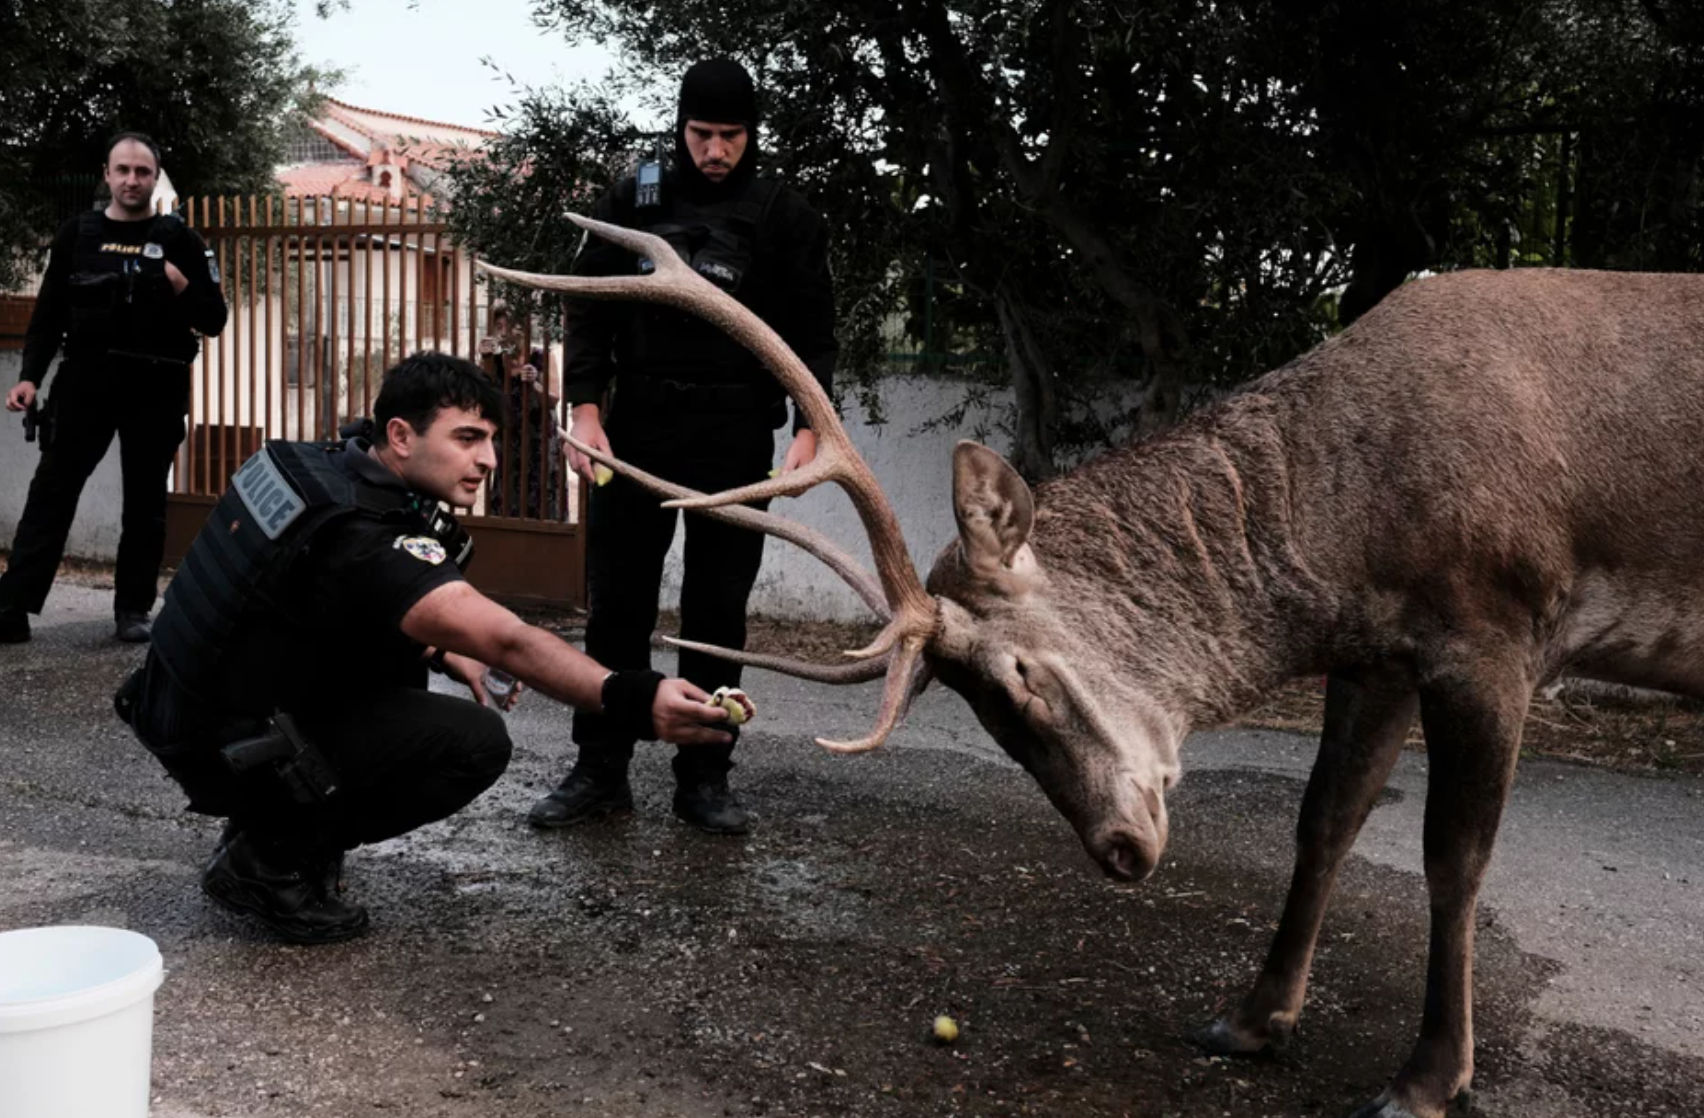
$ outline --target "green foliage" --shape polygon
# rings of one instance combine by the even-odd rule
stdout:
[[[528,92],[490,164],[462,171],[480,201],[467,233],[487,254],[559,269],[575,239],[553,215],[592,185],[601,189],[636,146],[616,107],[640,90],[666,105],[685,66],[711,54],[730,54],[750,66],[764,96],[763,159],[804,190],[830,221],[848,377],[865,384],[907,350],[904,366],[1014,387],[1020,469],[1044,475],[1065,452],[1177,414],[1185,387],[1229,387],[1295,357],[1419,270],[1535,262],[1650,267],[1699,267],[1704,18],[1688,0],[1279,0],[847,0],[829,6],[800,0],[687,0],[661,8],[648,0],[538,0],[538,19],[569,39],[618,44],[629,66],[622,77],[556,97]],[[1106,403],[1135,387],[1143,410],[1133,417]]]
[[[588,213],[604,186],[620,178],[641,146],[640,132],[626,120],[608,91],[581,86],[573,89],[521,90],[518,104],[497,111],[504,133],[480,152],[459,159],[450,172],[455,185],[455,203],[447,215],[458,240],[475,248],[484,258],[510,268],[549,273],[566,273],[581,243],[581,230],[563,217],[566,212]],[[559,321],[560,299],[543,299],[535,289],[503,285],[503,298],[521,315],[538,315],[548,328]]]
[[[285,0],[162,0],[133,4],[98,3],[92,0],[0,4],[0,156],[8,171],[0,185],[0,288],[13,285],[51,237],[56,220],[89,204],[102,167],[105,141],[113,132],[129,129],[150,133],[162,148],[164,168],[181,195],[267,191],[287,127],[306,106],[315,72],[298,61],[290,34],[291,5]]]

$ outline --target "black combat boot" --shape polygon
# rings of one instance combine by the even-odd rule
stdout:
[[[677,783],[672,808],[677,817],[708,833],[730,835],[744,835],[750,831],[751,817],[735,796],[728,783],[728,771],[733,765],[724,758],[697,756],[702,752],[712,751],[715,747],[693,746],[677,754],[672,761]]]
[[[201,880],[208,897],[232,912],[255,916],[279,937],[292,943],[319,944],[349,939],[365,931],[370,920],[364,907],[341,900],[336,885],[342,854],[304,855],[275,844],[259,842],[246,832],[228,830]]]
[[[0,643],[26,643],[32,638],[27,612],[19,607],[0,609]]]
[[[527,818],[531,825],[542,828],[560,828],[611,815],[630,813],[633,809],[633,800],[625,766],[590,765],[578,762],[557,788],[535,803]]]
[[[151,624],[147,611],[139,611],[119,608],[115,610],[115,637],[118,641],[128,643],[147,643],[151,636]]]

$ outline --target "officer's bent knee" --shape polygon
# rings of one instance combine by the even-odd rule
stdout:
[[[476,708],[476,715],[471,724],[468,745],[468,759],[471,766],[485,772],[500,774],[505,770],[512,756],[513,747],[506,722],[503,717],[491,708]]]

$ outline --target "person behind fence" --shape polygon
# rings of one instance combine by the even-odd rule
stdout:
[[[480,364],[504,392],[505,408],[501,447],[486,510],[492,515],[556,520],[562,516],[563,492],[559,467],[560,447],[556,417],[556,398],[541,378],[545,358],[542,348],[525,349],[525,339],[514,324],[507,305],[498,301],[488,309],[488,333],[479,343]]]
[[[5,397],[7,410],[24,412],[42,451],[0,584],[0,644],[30,640],[29,613],[40,614],[56,574],[83,488],[117,434],[120,446],[122,509],[114,594],[115,637],[124,642],[146,642],[164,547],[167,479],[174,455],[185,434],[191,363],[200,350],[200,337],[219,334],[229,315],[214,257],[201,238],[175,214],[153,214],[153,194],[159,171],[159,149],[144,133],[123,132],[109,141],[103,175],[112,201],[67,221],[57,233],[26,334],[20,382]],[[38,408],[37,394],[60,347],[65,353],[45,408]]]
[[[650,161],[598,201],[597,218],[661,235],[702,275],[729,292],[775,329],[829,390],[837,353],[826,225],[799,193],[758,174],[758,106],[750,75],[735,61],[715,58],[692,65],[680,86],[672,170]],[[786,396],[753,355],[715,326],[686,313],[653,304],[576,301],[568,306],[563,378],[575,437],[667,480],[709,492],[762,481],[774,462],[774,430],[787,422]],[[591,490],[588,517],[589,614],[585,647],[590,655],[624,669],[648,666],[664,560],[675,531],[677,515],[636,483],[619,476]],[[698,515],[687,515],[680,607],[683,638],[741,649],[745,644],[747,603],[761,564],[764,535]],[[561,784],[532,808],[529,822],[538,827],[562,827],[632,807],[627,771],[634,740],[624,728],[594,711],[580,711],[572,724],[578,759]],[[744,834],[750,817],[729,786],[733,744],[681,752],[674,758],[676,816],[710,833]],[[589,238],[573,269],[580,274],[630,274],[646,263],[602,239]],[[683,649],[679,674],[707,689],[739,684],[739,665]],[[815,458],[815,435],[797,414],[781,470],[801,468]],[[571,450],[569,465],[595,482],[594,463]],[[613,382],[607,421],[601,404]]]
[[[489,665],[554,698],[600,715],[628,735],[714,749],[727,743],[722,711],[695,685],[645,670],[612,671],[477,592],[462,576],[472,549],[467,534],[439,504],[470,507],[492,468],[500,402],[496,388],[470,361],[421,352],[388,371],[363,432],[341,443],[269,442],[237,472],[169,584],[146,660],[114,696],[117,712],[188,794],[190,810],[230,819],[201,880],[205,893],[226,909],[252,915],[285,940],[314,944],[348,938],[368,926],[366,909],[344,898],[337,883],[345,850],[395,836],[456,812],[492,784],[505,769],[512,747],[503,720],[487,703],[482,681]],[[469,687],[475,701],[427,690],[428,666]]]

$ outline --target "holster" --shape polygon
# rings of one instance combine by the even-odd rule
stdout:
[[[269,729],[264,733],[227,744],[219,749],[229,770],[240,783],[250,784],[258,779],[269,779],[291,804],[303,807],[316,807],[324,804],[339,790],[336,773],[317,748],[300,733],[291,716],[280,711],[268,721]]]
[[[37,443],[40,451],[44,454],[51,449],[54,439],[54,410],[51,399],[45,401],[35,400],[26,408],[23,419],[23,425],[26,441]]]

